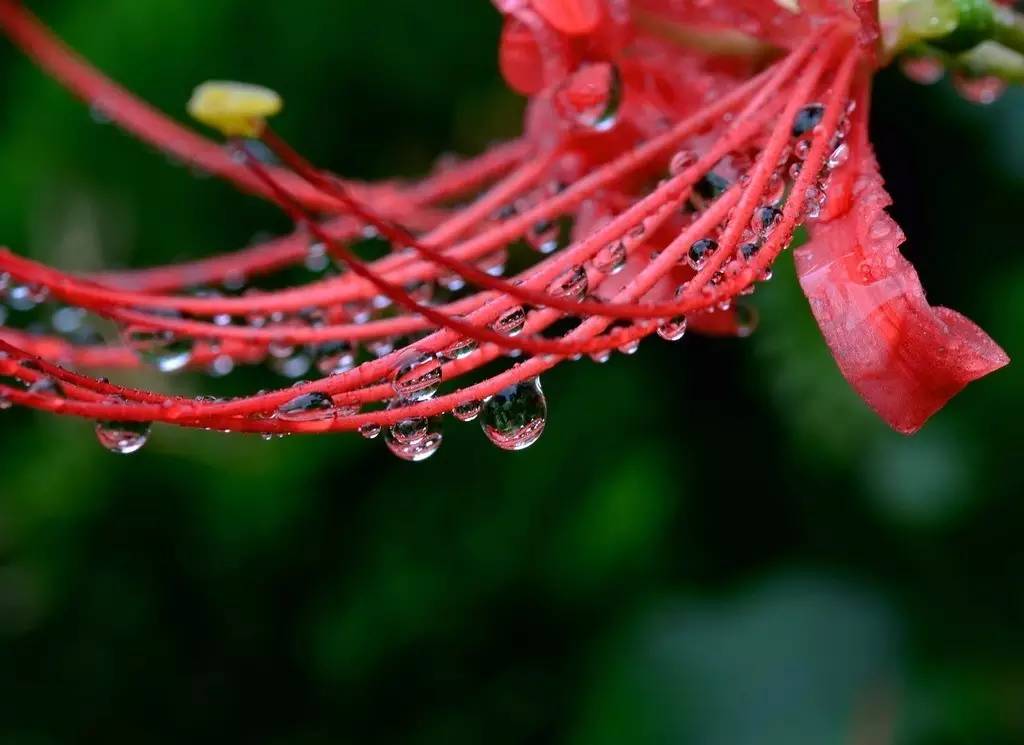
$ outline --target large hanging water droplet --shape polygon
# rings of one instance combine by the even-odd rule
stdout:
[[[332,398],[321,392],[312,392],[295,397],[277,408],[277,417],[283,421],[298,422],[318,421],[333,418],[336,413]]]
[[[384,435],[385,443],[391,452],[403,460],[418,462],[431,457],[439,448],[443,440],[440,417],[412,417],[398,422],[385,429]],[[389,403],[388,410],[408,406],[410,402],[397,399]]]
[[[95,425],[95,432],[98,440],[103,447],[109,451],[119,454],[131,454],[141,449],[147,442],[151,429],[151,423],[142,421],[97,421]]]
[[[441,362],[435,354],[426,354],[414,351],[401,359],[392,376],[392,388],[399,397],[411,401],[422,401],[431,398],[437,391],[442,379],[442,367]]]
[[[510,337],[518,335],[524,329],[526,320],[526,314],[525,309],[521,306],[516,306],[504,311],[492,325],[492,329],[496,332]]]
[[[132,327],[126,331],[125,336],[128,346],[145,362],[165,373],[176,372],[186,367],[191,361],[194,348],[194,340],[188,337],[180,337],[166,330]]]
[[[539,439],[545,427],[547,414],[547,404],[538,378],[514,384],[491,397],[484,405],[481,418],[481,426],[488,439],[500,448],[513,451],[527,448]]]
[[[795,116],[792,128],[792,136],[799,137],[814,129],[823,119],[825,111],[825,106],[820,103],[812,103],[800,109]]]
[[[614,64],[600,62],[584,64],[563,83],[556,94],[556,104],[561,113],[571,122],[578,127],[599,132],[607,131],[614,127],[617,121],[623,94],[621,77],[618,69]]]

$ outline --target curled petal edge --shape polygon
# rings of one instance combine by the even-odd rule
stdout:
[[[854,170],[851,181],[830,198],[842,199],[846,209],[832,209],[833,218],[810,226],[810,240],[794,253],[798,278],[820,328],[843,375],[866,403],[897,432],[912,434],[968,384],[1008,364],[1008,355],[980,328],[964,316],[948,308],[930,306],[914,266],[898,251],[906,236],[885,209],[893,201],[885,189],[875,156],[863,131],[855,158],[847,165]]]

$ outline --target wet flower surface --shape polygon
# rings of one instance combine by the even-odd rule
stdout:
[[[382,438],[397,457],[418,462],[435,454],[442,442],[441,414],[480,422],[485,435],[502,449],[517,450],[534,443],[544,430],[548,407],[538,378],[565,360],[633,353],[648,335],[675,342],[688,332],[747,337],[757,321],[741,300],[765,281],[802,226],[810,238],[794,253],[799,279],[839,369],[870,407],[898,431],[914,432],[963,386],[1009,362],[1001,348],[963,315],[928,305],[915,270],[899,252],[904,235],[885,210],[889,203],[868,136],[871,81],[877,69],[905,50],[958,70],[968,99],[987,101],[1013,72],[1020,19],[1001,5],[980,21],[956,3],[807,0],[799,4],[744,0],[494,0],[505,19],[497,58],[510,88],[529,97],[522,136],[469,160],[445,162],[421,182],[361,183],[312,166],[264,121],[281,107],[277,94],[259,87],[223,82],[200,85],[189,110],[228,139],[224,144],[204,138],[141,102],[66,49],[20,2],[0,0],[0,24],[12,41],[101,115],[177,158],[278,206],[296,225],[292,235],[209,260],[127,272],[76,276],[5,251],[0,256],[9,302],[54,302],[102,317],[122,328],[120,343],[99,344],[5,328],[0,339],[0,396],[4,401],[118,425],[155,422],[266,435],[344,430]],[[318,370],[324,378],[230,400],[186,399],[118,386],[85,373],[91,368],[150,364],[165,372],[263,363],[296,380]],[[258,281],[297,264],[321,273],[311,284],[261,290]],[[1003,45],[1000,65],[974,51],[988,43]],[[196,286],[223,285],[227,293],[189,292]]]

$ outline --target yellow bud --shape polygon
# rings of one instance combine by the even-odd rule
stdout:
[[[225,136],[257,137],[265,125],[265,119],[278,113],[282,107],[282,99],[275,91],[260,86],[228,81],[208,81],[197,87],[187,105],[188,113],[198,121],[220,131]]]

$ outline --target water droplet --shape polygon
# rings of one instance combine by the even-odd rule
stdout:
[[[626,266],[627,254],[625,243],[621,241],[613,241],[598,251],[592,260],[592,265],[599,271],[606,274],[613,275],[619,272]]]
[[[522,306],[515,306],[502,313],[499,317],[492,325],[492,329],[498,333],[511,337],[518,335],[524,329],[526,320],[526,312]]]
[[[749,260],[755,256],[760,250],[761,246],[760,242],[745,242],[739,246],[739,252],[741,257],[745,260]]]
[[[457,405],[452,411],[452,415],[460,421],[467,422],[475,420],[480,414],[483,405],[481,401],[477,400],[471,400]]]
[[[32,310],[38,305],[46,300],[49,294],[48,289],[40,285],[28,284],[19,284],[8,288],[6,292],[6,300],[7,304],[11,309],[24,312]]]
[[[848,145],[844,143],[838,146],[831,154],[827,162],[827,167],[829,170],[833,170],[843,165],[848,161],[850,153]]]
[[[774,206],[780,203],[785,193],[786,183],[782,175],[778,170],[772,173],[767,182],[764,195],[766,202]]]
[[[336,414],[334,405],[330,396],[320,392],[310,392],[296,397],[277,408],[277,417],[283,421],[298,422],[316,421],[333,418]]]
[[[268,367],[276,373],[284,377],[295,380],[304,376],[310,369],[313,363],[311,356],[307,354],[304,348],[298,348],[291,356],[279,358],[271,356],[268,360]]]
[[[803,139],[799,141],[794,149],[794,155],[798,160],[802,161],[806,160],[811,148],[811,142],[807,139]]]
[[[81,328],[86,315],[85,311],[80,308],[66,306],[58,309],[54,312],[51,318],[51,324],[56,331],[62,334],[72,334]]]
[[[513,451],[527,448],[539,439],[546,425],[547,404],[538,378],[514,384],[491,397],[483,406],[481,421],[482,429],[489,440],[500,448]]]
[[[230,355],[224,354],[219,354],[211,361],[207,367],[208,373],[214,377],[224,377],[228,375],[234,370],[235,364],[234,360]]]
[[[27,387],[27,392],[33,394],[43,396],[64,397],[64,390],[60,383],[56,379],[46,376],[37,379]]]
[[[478,344],[476,340],[470,337],[463,337],[454,342],[444,350],[443,355],[450,360],[461,360],[471,355],[476,351]],[[456,317],[464,320],[460,315]]]
[[[385,442],[390,451],[403,460],[417,462],[427,459],[437,451],[442,443],[441,424],[440,417],[424,418],[420,416],[398,421],[386,429],[384,435]],[[388,404],[389,410],[409,405],[408,401],[396,399]]]
[[[422,401],[431,398],[436,392],[442,380],[442,364],[436,355],[414,351],[400,359],[392,378],[392,387],[396,395],[409,401]]]
[[[544,254],[548,254],[554,252],[559,247],[559,238],[560,230],[558,222],[553,220],[545,219],[537,222],[532,226],[526,237],[527,242],[536,250]]]
[[[358,429],[359,434],[366,439],[370,439],[371,440],[376,438],[380,435],[382,428],[380,424],[374,423],[367,423],[360,426]]]
[[[745,303],[737,303],[735,308],[736,330],[737,337],[746,338],[753,334],[758,325],[759,317],[756,309]]]
[[[687,329],[687,318],[684,316],[677,316],[659,326],[657,332],[660,337],[668,341],[677,341],[683,338]]]
[[[782,221],[783,213],[778,208],[771,206],[762,206],[755,209],[751,225],[754,231],[763,238],[767,237],[778,224]]]
[[[312,242],[307,251],[307,255],[304,261],[304,265],[310,272],[319,273],[327,269],[330,263],[330,258],[328,254],[327,246],[321,242]]]
[[[586,270],[580,265],[571,267],[553,281],[548,288],[549,293],[558,297],[563,297],[577,301],[581,301],[586,296],[589,286]]]
[[[103,125],[108,124],[112,121],[111,115],[102,101],[92,101],[90,105],[90,116],[95,123]]]
[[[176,372],[186,367],[191,362],[194,346],[194,340],[187,337],[179,337],[171,331],[138,327],[129,327],[125,333],[126,343],[143,361],[155,367],[160,371],[165,373]]]
[[[636,354],[639,349],[640,343],[640,339],[634,339],[624,343],[618,347],[618,350],[621,354],[629,356]]]
[[[705,238],[693,243],[687,253],[687,260],[690,266],[695,270],[700,270],[704,265],[708,257],[716,251],[718,247],[718,243],[713,239]]]
[[[578,127],[604,133],[613,128],[617,121],[622,98],[622,80],[618,69],[614,64],[601,62],[584,64],[562,84],[556,94],[556,105],[563,115]]]
[[[800,109],[795,116],[792,128],[792,136],[799,137],[810,131],[821,122],[825,112],[825,106],[820,103],[812,103]]]
[[[319,372],[325,376],[340,374],[353,368],[356,358],[356,349],[350,342],[344,341],[325,342],[316,348],[316,366]]]
[[[151,423],[142,421],[98,421],[95,425],[95,432],[98,440],[105,449],[114,453],[126,455],[134,453],[141,449],[147,442],[151,429]]]
[[[697,208],[702,208],[708,202],[715,199],[720,196],[730,187],[731,183],[729,179],[713,171],[711,171],[703,176],[693,187],[693,194],[698,198],[695,200]]]

